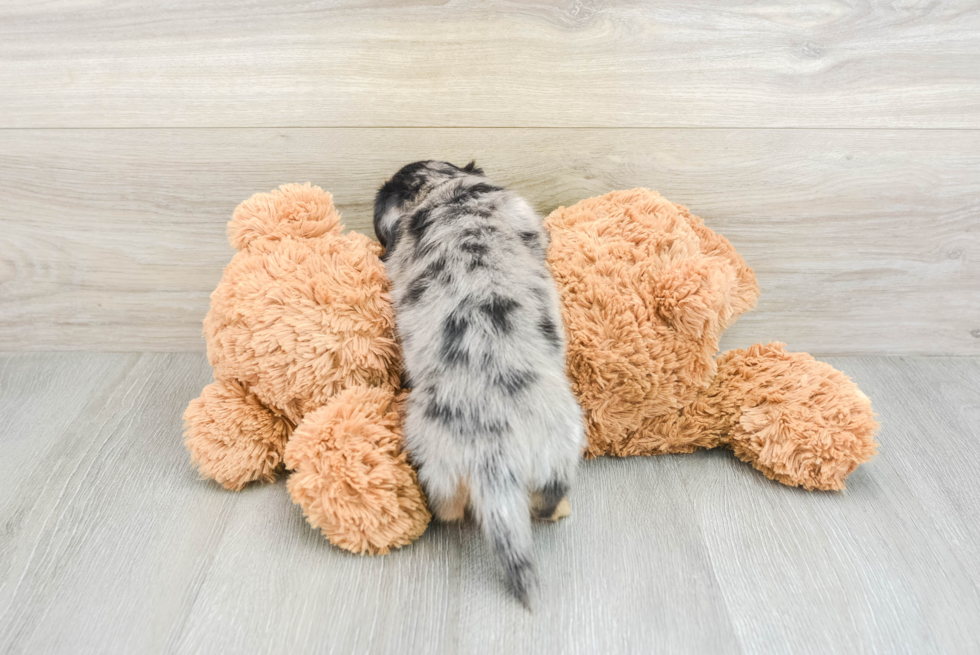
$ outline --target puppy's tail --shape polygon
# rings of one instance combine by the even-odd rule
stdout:
[[[533,566],[532,557],[533,545],[528,491],[512,471],[493,471],[485,468],[472,477],[471,496],[471,507],[486,536],[491,542],[497,557],[504,571],[509,589],[526,608],[530,610],[530,599],[537,587],[537,580]]]

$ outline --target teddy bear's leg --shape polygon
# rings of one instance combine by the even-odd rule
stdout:
[[[185,444],[190,452],[192,461],[204,476],[213,479],[228,489],[239,490],[249,482],[256,480],[267,482],[274,481],[276,472],[281,466],[285,445],[291,430],[291,424],[287,419],[270,410],[249,391],[246,385],[237,381],[217,381],[205,387],[201,395],[190,403],[184,414]]]
[[[878,426],[869,400],[846,375],[804,353],[787,353],[782,344],[774,343],[726,352],[718,360],[718,373],[709,388],[685,413],[686,429],[713,435],[739,457],[769,477],[785,484],[812,490],[842,490],[845,486],[845,477],[873,456],[877,445],[873,440]]]
[[[300,505],[308,522],[323,533],[334,544],[351,552],[380,554],[412,542],[423,533],[431,517],[415,472],[402,449],[401,415],[404,398],[391,389],[357,386],[340,393],[324,406],[306,415],[297,427],[286,448],[285,457],[286,467],[293,471],[288,481],[288,487],[294,502]]]

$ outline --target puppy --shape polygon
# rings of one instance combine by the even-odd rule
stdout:
[[[582,415],[565,373],[565,346],[556,288],[545,261],[547,238],[541,219],[523,198],[489,182],[473,162],[463,168],[441,161],[419,161],[403,167],[376,193],[374,231],[386,251],[384,258],[392,285],[397,328],[403,347],[409,397],[404,425],[405,443],[437,519],[460,520],[468,507],[492,544],[513,594],[526,606],[537,583],[532,564],[531,517],[554,521],[570,513],[566,496],[586,441]]]

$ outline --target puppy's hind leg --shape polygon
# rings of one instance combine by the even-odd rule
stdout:
[[[565,400],[564,420],[560,420],[550,426],[549,433],[549,451],[553,456],[548,458],[548,465],[538,469],[531,497],[532,517],[537,520],[548,521],[557,521],[570,515],[571,509],[567,496],[576,472],[586,440],[580,410],[570,392]]]
[[[533,491],[531,497],[531,508],[532,516],[535,520],[548,521],[557,521],[570,515],[571,509],[567,496],[569,486],[567,482],[556,478],[540,488]]]
[[[425,492],[428,506],[433,515],[440,521],[455,521],[463,518],[470,499],[469,487],[460,470],[458,463],[446,453],[451,450],[452,435],[443,425],[426,417],[426,398],[418,391],[409,396],[404,428],[411,459],[416,468],[419,480]]]
[[[457,521],[463,519],[470,500],[470,490],[467,482],[458,479],[454,489],[450,486],[446,487],[447,494],[443,493],[429,496],[430,507],[437,519],[444,522]]]
[[[459,477],[453,467],[445,466],[442,462],[430,460],[419,466],[419,478],[426,493],[429,508],[438,520],[446,522],[460,520],[464,518],[465,511],[470,502],[470,492],[468,483]]]

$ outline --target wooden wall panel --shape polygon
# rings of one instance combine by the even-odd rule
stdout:
[[[486,126],[747,127],[980,127],[980,7],[972,0],[921,2],[815,0],[804,2],[765,0],[761,2],[546,0],[532,3],[503,1],[438,3],[395,0],[294,0],[126,2],[109,3],[19,0],[0,5],[0,127]]]
[[[0,130],[0,350],[202,350],[200,328],[210,293],[233,252],[224,236],[225,224],[236,204],[251,194],[287,182],[311,181],[333,192],[349,227],[370,232],[371,203],[376,186],[401,165],[418,158],[476,159],[493,178],[524,193],[541,212],[614,189],[646,185],[689,207],[731,240],[756,271],[762,290],[761,302],[726,333],[726,347],[773,339],[820,354],[980,354],[980,132],[931,130],[435,129],[139,129],[131,130]]]

